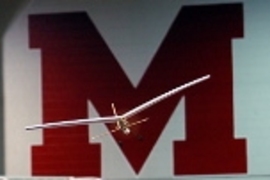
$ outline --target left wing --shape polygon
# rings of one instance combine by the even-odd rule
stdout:
[[[78,125],[85,125],[91,123],[114,123],[122,117],[120,116],[108,116],[106,117],[99,117],[87,119],[81,119],[68,121],[50,122],[52,123],[39,124],[30,126],[26,126],[25,129],[27,130],[44,129],[62,127],[66,127]]]

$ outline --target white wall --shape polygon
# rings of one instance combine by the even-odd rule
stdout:
[[[183,5],[196,5],[231,2],[240,2],[231,0],[175,1],[125,1],[111,2],[82,0],[65,2],[61,1],[37,0],[30,3],[14,21],[8,30],[4,38],[4,45],[3,49],[4,59],[3,65],[4,71],[4,103],[6,167],[6,175],[31,175],[31,163],[30,146],[34,144],[42,144],[42,135],[40,131],[32,132],[25,132],[24,126],[41,122],[42,113],[41,100],[41,76],[40,51],[28,48],[28,28],[27,15],[34,13],[65,12],[84,10],[91,17],[99,31],[132,83],[136,87],[163,39],[176,15]],[[270,113],[268,109],[270,102],[270,85],[269,81],[270,73],[269,69],[270,45],[269,41],[270,35],[270,2],[262,0],[242,0],[244,9],[244,39],[234,39],[232,43],[233,49],[233,62],[235,130],[235,137],[243,137],[247,139],[248,151],[248,175],[265,175],[270,174],[270,143],[268,139],[270,135]],[[127,177],[137,177],[127,164],[111,137],[99,141],[106,148],[102,148],[102,156],[107,157],[102,160],[102,177],[129,178]],[[139,177],[145,178],[152,177],[173,177],[171,168],[170,149],[168,149],[168,154],[164,155],[163,164],[157,172],[151,173],[156,169],[150,165],[157,163],[150,157],[155,157],[155,153],[162,149],[172,134],[177,132],[178,139],[184,139],[184,128],[181,133],[171,130],[176,125],[184,127],[184,116],[180,122],[175,122],[172,117],[163,134],[163,138],[160,138],[148,160]],[[107,155],[114,152],[114,158],[118,160],[119,166],[115,167],[113,172],[105,170],[113,168],[114,164],[106,163],[111,156]],[[175,112],[179,117],[183,113],[184,105],[182,100]],[[99,127],[91,127],[93,132],[105,131],[101,124]],[[147,11],[147,18],[144,18],[144,11]],[[124,43],[128,48],[122,48]],[[129,28],[119,28],[124,26]]]

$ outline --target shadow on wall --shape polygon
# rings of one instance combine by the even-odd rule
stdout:
[[[2,65],[3,59],[2,61],[3,53],[2,55],[3,41],[3,37],[9,25],[12,21],[12,20],[24,6],[30,2],[30,0],[1,0],[0,3],[0,175],[1,175],[5,174],[4,161],[4,131],[3,126],[4,128],[3,113],[3,82]]]

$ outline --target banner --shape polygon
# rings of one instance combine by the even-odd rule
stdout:
[[[268,31],[270,24],[267,20],[270,3],[255,1],[161,1],[150,2],[140,1],[123,2],[78,1],[64,2],[46,1],[33,1],[14,21],[4,38],[4,86],[6,171],[8,175],[59,176],[92,176],[106,178],[169,178],[192,176],[239,175],[268,175],[270,160],[269,152],[270,144],[267,139],[269,132],[269,93],[270,86],[267,82],[270,74]],[[207,74],[211,74],[211,79],[188,89],[144,111],[129,121],[133,122],[146,117],[149,121],[136,125],[129,137],[117,132],[101,139],[90,140],[96,135],[108,132],[115,126],[101,124],[27,132],[23,129],[27,125],[112,115],[111,103],[115,103],[118,113],[123,113],[152,98],[169,90]]]

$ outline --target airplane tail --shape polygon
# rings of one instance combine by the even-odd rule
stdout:
[[[143,118],[145,119],[142,119],[138,121],[132,123],[128,123],[126,119],[120,119],[117,121],[116,122],[116,127],[113,129],[109,131],[111,132],[105,132],[105,133],[94,136],[90,139],[94,140],[97,139],[102,138],[109,135],[109,134],[119,132],[117,131],[121,131],[126,135],[130,134],[131,130],[130,127],[138,125],[147,121],[148,121],[148,118]],[[118,116],[117,111],[115,107],[114,103],[111,103],[111,107],[114,115],[117,116]]]
[[[117,116],[118,115],[115,107],[114,103],[111,103],[111,107],[114,115]]]

